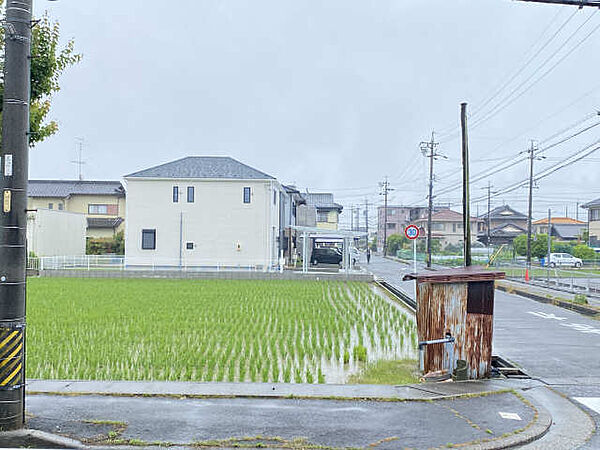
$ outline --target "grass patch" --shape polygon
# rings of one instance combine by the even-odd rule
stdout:
[[[358,374],[351,376],[348,382],[352,384],[410,384],[418,382],[417,365],[417,361],[413,360],[382,360],[368,365]]]
[[[417,336],[414,319],[401,308],[384,298],[368,283],[351,282],[212,280],[124,279],[33,278],[28,280],[27,377],[44,379],[289,382],[310,383],[341,382],[333,376],[354,371],[362,361],[375,361],[383,356],[401,359],[415,354]]]

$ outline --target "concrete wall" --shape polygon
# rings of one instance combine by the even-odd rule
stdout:
[[[274,180],[212,180],[138,179],[126,179],[127,199],[126,247],[125,252],[127,266],[139,265],[172,266],[184,265],[189,266],[221,265],[226,266],[268,265],[277,261],[278,253],[280,184]],[[141,249],[142,233],[144,229],[156,229],[156,250]],[[243,187],[251,187],[251,203],[243,203]],[[187,186],[195,187],[195,198],[193,203],[187,203]],[[178,203],[174,203],[172,198],[173,186],[179,186],[180,197]],[[192,243],[193,249],[186,249],[186,243]]]
[[[27,214],[27,234],[28,252],[34,252],[36,256],[76,256],[85,255],[86,243],[86,219],[83,214],[43,209],[38,210]]]
[[[126,198],[114,195],[74,195],[67,198],[42,197],[28,198],[28,209],[48,209],[50,203],[53,203],[53,210],[58,210],[61,203],[65,211],[83,214],[87,217],[110,218],[121,217],[125,219],[126,211]],[[117,214],[88,214],[88,206],[91,204],[98,204],[115,205],[117,208]],[[112,237],[115,233],[125,229],[125,225],[123,222],[114,232],[109,229],[89,229],[87,235],[91,237]]]

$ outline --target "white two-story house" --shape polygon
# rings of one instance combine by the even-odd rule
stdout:
[[[128,197],[125,248],[125,262],[127,266],[182,267],[242,267],[251,266],[266,268],[277,264],[280,242],[280,196],[283,188],[275,178],[229,157],[200,157],[188,157],[130,174],[124,177]]]

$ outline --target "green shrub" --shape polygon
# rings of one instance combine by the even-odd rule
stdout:
[[[576,294],[573,301],[578,304],[588,304],[587,297],[583,294]]]

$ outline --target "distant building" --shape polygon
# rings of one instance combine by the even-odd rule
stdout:
[[[127,190],[127,221],[125,245],[126,265],[183,266],[253,266],[267,268],[277,263],[282,244],[280,231],[282,216],[286,213],[280,211],[280,203],[284,189],[274,177],[244,164],[230,157],[208,157],[201,156],[184,158],[124,176]]]
[[[512,243],[514,238],[522,234],[527,233],[527,223],[528,219],[526,215],[515,210],[508,205],[504,205],[491,210],[489,215],[490,229],[490,244],[495,245]],[[485,214],[479,216],[482,222],[477,233],[477,239],[484,244],[487,244],[487,236],[488,216],[486,212]]]
[[[377,238],[378,248],[381,252],[383,248],[384,234],[384,229],[387,225],[387,237],[393,234],[403,234],[404,230],[406,226],[419,220],[427,217],[428,213],[428,207],[420,206],[415,207],[407,206],[387,206],[387,224],[386,226],[385,207],[379,205],[377,217]],[[434,206],[433,213],[449,208],[440,206]]]
[[[588,223],[587,221],[589,236],[589,244],[591,247],[598,248],[600,247],[600,198],[598,198],[581,206],[583,208],[588,210]]]
[[[103,181],[99,180],[89,181],[47,180],[30,180],[28,190],[28,210],[43,209],[65,211],[84,214],[87,221],[87,237],[111,237],[118,232],[124,229],[126,202],[125,191],[120,181]]]
[[[551,236],[563,241],[569,241],[580,240],[582,239],[587,228],[587,223],[574,219],[566,217],[551,217]],[[544,218],[533,222],[532,227],[533,233],[538,234],[548,234],[548,219]]]
[[[442,248],[451,245],[458,245],[463,243],[464,239],[463,215],[450,209],[445,209],[432,214],[432,239],[436,239],[440,241]],[[474,242],[478,239],[475,232],[481,222],[481,219],[474,217],[470,217],[471,233],[471,241]],[[428,220],[425,216],[413,222],[427,234],[427,224]]]
[[[316,211],[316,227],[329,230],[338,230],[339,216],[343,210],[343,206],[334,202],[334,195],[331,193],[301,193],[302,196],[306,202],[307,207],[313,206]]]

